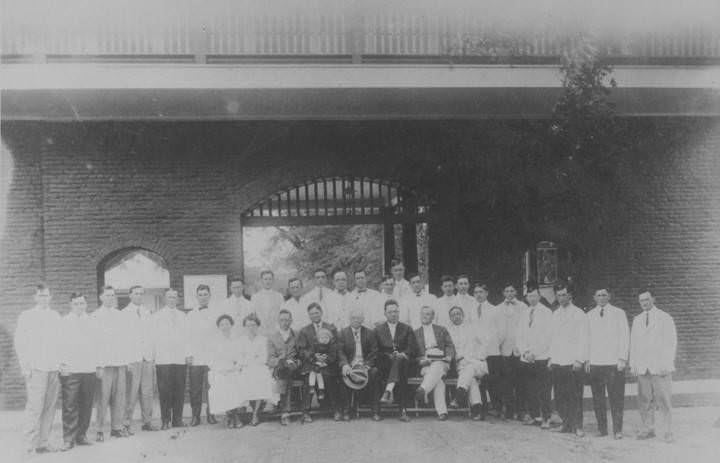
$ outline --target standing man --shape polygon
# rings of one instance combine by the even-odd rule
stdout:
[[[462,274],[457,277],[455,285],[457,292],[456,297],[457,305],[463,309],[464,314],[467,314],[467,317],[463,317],[465,323],[469,324],[473,322],[474,315],[473,314],[478,303],[476,299],[469,293],[470,289],[469,275]]]
[[[283,295],[279,292],[273,289],[274,279],[274,273],[270,270],[263,270],[260,275],[260,279],[261,289],[251,296],[252,306],[261,323],[260,325],[266,334],[270,334],[277,328],[277,324],[280,307],[284,301]]]
[[[93,321],[87,311],[87,303],[85,297],[79,293],[72,293],[70,297],[70,312],[61,319],[61,332],[63,337],[59,354],[61,359],[60,374],[62,406],[63,438],[64,442],[62,450],[70,450],[76,445],[90,445],[86,436],[90,423],[96,384],[96,378],[100,376],[98,352],[97,348],[101,341],[97,336],[97,331],[93,325]]]
[[[464,311],[459,305],[450,310],[451,324],[448,329],[455,348],[455,359],[458,375],[456,395],[451,406],[464,406],[469,399],[472,421],[479,421],[484,420],[486,407],[481,394],[479,385],[480,379],[486,375],[488,371],[484,349],[484,345],[477,329],[471,325],[464,323]]]
[[[135,326],[132,345],[135,349],[133,361],[128,366],[126,391],[127,395],[124,427],[127,434],[134,435],[130,426],[135,406],[139,398],[141,410],[142,426],[142,431],[155,431],[159,429],[151,424],[152,416],[155,366],[154,360],[151,319],[152,312],[143,304],[144,290],[142,286],[136,285],[129,289],[130,302],[122,311],[123,315],[130,319],[129,323]]]
[[[529,286],[527,294],[528,307],[526,311],[521,314],[517,332],[517,344],[518,350],[521,354],[521,371],[523,386],[527,392],[526,397],[529,404],[529,415],[525,417],[524,424],[540,424],[542,429],[550,429],[549,421],[551,414],[551,381],[548,363],[552,332],[552,311],[540,302],[540,295],[538,286]]]
[[[384,310],[384,305],[387,300],[394,299],[393,292],[395,283],[392,275],[386,273],[380,283],[378,299],[369,314],[369,319],[366,319],[366,324],[374,329],[378,325],[386,322]]]
[[[399,321],[400,313],[398,303],[392,299],[385,301],[384,309],[386,318],[386,322],[375,328],[378,345],[377,367],[385,387],[381,402],[387,404],[392,404],[394,400],[394,391],[397,385],[397,392],[400,411],[400,421],[409,422],[407,414],[407,407],[410,396],[408,389],[408,379],[409,367],[415,358],[417,350],[417,342],[411,326]]]
[[[214,333],[215,324],[218,314],[209,308],[211,294],[209,285],[201,284],[196,288],[196,296],[199,306],[189,312],[187,321],[191,331],[190,342],[191,346],[189,360],[189,392],[192,414],[191,426],[199,426],[203,396],[207,395],[208,383],[208,368],[209,356],[207,344]],[[209,398],[206,407],[206,419],[208,424],[216,424],[217,420],[211,412]]]
[[[107,409],[110,405],[111,428],[110,437],[129,437],[123,426],[126,396],[126,379],[128,365],[135,360],[136,351],[128,346],[128,340],[134,340],[136,335],[136,325],[131,323],[131,319],[121,312],[117,307],[117,298],[113,286],[106,286],[100,291],[101,306],[91,314],[101,342],[98,346],[99,364],[102,368],[100,390],[100,396],[97,402],[96,415],[97,442],[104,442],[104,435],[103,431]]]
[[[327,295],[329,294],[330,290],[326,271],[322,269],[316,269],[313,275],[314,287],[301,297],[301,301],[304,308],[303,312],[306,314],[307,307],[312,303],[318,303],[324,310]]]
[[[380,307],[380,293],[367,287],[367,279],[365,270],[356,270],[354,274],[355,289],[350,293],[351,305],[351,310],[357,308],[362,310],[364,322],[366,327],[373,329],[375,325],[374,317],[376,316],[377,307]]]
[[[339,335],[338,358],[342,376],[350,376],[354,369],[362,368],[366,371],[368,379],[367,387],[371,397],[372,417],[373,421],[381,421],[380,413],[378,382],[378,371],[375,365],[378,347],[375,333],[363,325],[364,321],[364,311],[357,307],[350,310],[350,325],[342,330]],[[353,390],[348,388],[345,392],[346,402],[344,409],[343,420],[348,421],[355,415],[359,404],[352,402]]]
[[[498,312],[499,322],[502,326],[500,350],[503,359],[499,382],[501,391],[503,391],[502,398],[505,419],[522,418],[523,412],[527,412],[524,392],[521,386],[519,373],[520,367],[520,353],[516,343],[516,333],[519,322],[520,316],[527,311],[527,306],[516,298],[517,291],[513,283],[507,283],[503,288],[504,301],[496,306]]]
[[[588,361],[588,319],[584,312],[572,303],[572,294],[569,287],[563,283],[557,283],[554,288],[558,307],[552,315],[551,340],[549,356],[549,362],[555,388],[555,400],[558,413],[563,420],[562,425],[551,430],[558,432],[573,433],[580,437],[584,437],[582,402],[583,398],[584,378],[583,364]]]
[[[165,305],[153,315],[153,337],[156,369],[162,425],[161,429],[166,430],[171,427],[184,427],[183,414],[187,367],[191,353],[191,345],[188,341],[192,335],[188,321],[189,317],[187,312],[178,307],[178,292],[171,288],[165,292],[164,299]]]
[[[443,380],[449,369],[450,363],[455,357],[455,350],[453,342],[446,328],[433,323],[435,317],[434,308],[425,306],[421,310],[421,316],[422,326],[415,331],[418,348],[418,363],[420,370],[420,374],[423,378],[421,385],[417,388],[415,397],[418,402],[425,403],[427,399],[427,394],[433,392],[434,405],[440,421],[447,421],[448,415],[445,394],[445,385]]]
[[[27,400],[25,408],[26,424],[24,433],[25,449],[29,454],[38,453],[47,453],[53,451],[47,446],[54,418],[60,385],[58,374],[60,363],[59,351],[60,317],[56,311],[50,308],[51,297],[49,288],[43,284],[37,284],[35,292],[35,307],[24,311],[19,315],[14,341],[14,346],[26,384]]]
[[[230,278],[230,294],[223,305],[223,312],[231,316],[235,320],[242,320],[253,311],[252,305],[248,299],[244,296],[244,281],[239,277],[235,276]]]
[[[648,439],[655,436],[654,423],[654,411],[657,406],[664,423],[664,441],[673,442],[671,423],[671,388],[677,344],[677,337],[675,324],[671,316],[655,306],[655,300],[649,290],[639,294],[639,302],[643,312],[634,318],[632,326],[630,346],[630,366],[632,373],[638,377],[638,400],[643,429],[638,435],[637,439]]]
[[[469,325],[482,341],[482,345],[488,370],[488,374],[483,377],[480,383],[480,391],[484,408],[487,408],[487,396],[489,395],[491,408],[490,413],[499,416],[502,412],[502,401],[500,385],[500,375],[502,371],[503,358],[500,353],[500,347],[504,334],[504,320],[498,309],[487,301],[488,289],[485,283],[476,283],[473,288],[473,299],[475,303],[467,318],[472,320]],[[484,409],[483,413],[488,412]]]
[[[294,328],[299,330],[310,322],[307,312],[307,306],[302,301],[303,283],[299,278],[293,277],[288,280],[288,290],[290,297],[282,303],[280,311],[288,311],[291,315],[291,323]]]
[[[442,295],[437,298],[436,308],[437,312],[435,322],[439,325],[446,327],[450,325],[449,311],[454,307],[459,305],[459,301],[455,295],[455,279],[449,275],[445,275],[441,277],[441,287]]]
[[[292,381],[298,372],[300,365],[296,343],[297,339],[296,333],[291,327],[293,323],[293,315],[288,309],[281,309],[279,314],[277,330],[268,337],[268,365],[272,370],[274,380],[274,392],[279,396],[281,404],[281,425],[287,426],[290,422]],[[288,285],[292,288],[293,281],[298,279],[292,279]],[[296,285],[295,290],[302,288]],[[300,292],[295,291],[299,297]]]
[[[348,326],[349,320],[349,311],[353,303],[352,295],[348,290],[347,274],[343,271],[336,271],[333,275],[333,281],[335,289],[327,294],[325,309],[327,313],[326,319],[338,329]]]
[[[408,280],[405,279],[405,268],[403,262],[398,259],[391,259],[391,271],[394,282],[393,295],[393,300],[399,301],[406,297],[411,295],[412,291]]]
[[[409,276],[409,279],[412,293],[400,301],[401,321],[406,324],[410,325],[413,329],[417,329],[422,325],[421,320],[421,310],[423,306],[430,307],[436,309],[438,299],[425,291],[423,283],[419,274],[414,273]]]
[[[624,406],[625,377],[628,355],[629,333],[628,323],[625,311],[608,303],[611,297],[607,287],[598,287],[593,295],[597,305],[587,314],[589,326],[589,360],[585,372],[589,374],[593,400],[594,409],[598,425],[599,436],[606,436],[608,432],[606,404],[606,389],[609,399],[615,439],[622,439],[623,412]]]

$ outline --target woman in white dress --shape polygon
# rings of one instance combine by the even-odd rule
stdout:
[[[243,326],[247,335],[239,338],[240,349],[243,360],[240,376],[240,385],[241,397],[243,401],[249,401],[252,412],[251,424],[255,426],[259,424],[258,414],[264,401],[271,401],[273,397],[273,381],[271,371],[268,365],[267,337],[258,334],[260,321],[253,313],[243,319]]]
[[[242,395],[242,366],[245,362],[241,345],[241,341],[233,332],[234,319],[229,315],[224,314],[216,319],[218,331],[209,346],[209,362],[208,381],[210,386],[208,390],[209,402],[213,404],[213,409],[225,411],[227,427],[238,427],[238,423],[242,424],[238,416],[239,408],[245,400]]]

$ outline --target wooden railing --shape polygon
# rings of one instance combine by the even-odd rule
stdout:
[[[572,49],[582,35],[589,36],[608,60],[645,63],[683,61],[720,62],[720,6],[713,0],[690,0],[698,5],[694,8],[681,1],[693,13],[677,20],[652,20],[654,16],[629,20],[619,10],[616,15],[625,19],[619,23],[604,10],[589,11],[584,1],[577,11],[569,9],[573,2],[563,2],[562,14],[548,14],[560,0],[544,0],[547,9],[528,10],[533,3],[509,0],[441,1],[375,0],[235,0],[135,0],[116,2],[97,0],[0,0],[1,54],[4,62],[49,61],[101,61],[105,60],[148,61],[240,62],[257,60],[309,62],[314,60],[348,62],[467,60],[471,61],[528,63],[557,62],[560,56]]]

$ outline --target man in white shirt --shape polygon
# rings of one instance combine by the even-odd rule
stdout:
[[[328,294],[326,300],[326,317],[327,321],[335,326],[339,330],[349,325],[349,311],[352,306],[353,300],[350,292],[347,287],[348,286],[347,275],[344,271],[336,271],[333,275],[333,281],[335,289]]]
[[[426,305],[436,311],[437,303],[437,298],[431,294],[425,292],[423,283],[420,276],[415,273],[409,276],[412,293],[404,298],[400,302],[400,321],[411,326],[415,330],[421,326],[421,308]]]
[[[209,309],[211,296],[209,285],[201,284],[196,288],[196,296],[199,306],[188,313],[188,322],[191,332],[191,340],[189,378],[189,393],[192,413],[191,426],[199,426],[203,398],[208,388],[208,357],[207,346],[214,334],[215,322],[220,314],[215,310]],[[209,400],[206,406],[206,419],[208,424],[216,424],[217,421],[211,411]]]
[[[239,325],[243,319],[253,312],[252,303],[244,296],[244,281],[239,277],[236,276],[231,278],[230,283],[230,293],[223,306],[223,313],[230,315]]]
[[[474,315],[475,309],[478,303],[476,299],[469,293],[470,289],[470,280],[468,275],[462,274],[457,277],[455,285],[457,291],[456,298],[457,305],[462,308],[465,315],[462,322],[468,325],[473,323],[475,314]]]
[[[126,397],[126,379],[128,365],[136,360],[136,346],[129,346],[128,340],[134,339],[136,326],[130,322],[130,318],[121,313],[117,306],[117,297],[113,287],[107,285],[100,291],[101,306],[96,310],[92,312],[91,317],[98,333],[98,338],[104,341],[98,345],[99,364],[102,368],[100,394],[96,409],[96,441],[104,442],[104,435],[103,431],[107,409],[110,405],[111,429],[110,437],[129,437],[123,425]]]
[[[608,433],[606,403],[606,391],[609,398],[613,427],[614,439],[622,439],[622,432],[625,386],[625,372],[627,364],[629,343],[629,330],[627,318],[625,311],[608,303],[611,297],[607,287],[598,287],[593,295],[597,306],[588,312],[589,341],[588,361],[585,372],[589,374],[595,413],[598,424],[599,435],[605,437]]]
[[[191,334],[189,329],[187,312],[178,307],[178,292],[171,288],[165,292],[164,299],[165,305],[153,315],[153,340],[162,425],[161,429],[166,430],[171,427],[184,427],[183,416],[184,399],[188,361],[191,354],[189,339]]]
[[[519,375],[520,363],[520,353],[516,344],[516,332],[520,317],[527,310],[527,306],[516,298],[517,291],[513,283],[506,283],[503,289],[504,301],[496,306],[499,322],[503,327],[500,348],[500,352],[503,358],[502,369],[499,380],[500,388],[504,393],[502,399],[505,419],[510,419],[514,417],[520,419],[526,411],[526,395],[521,386]]]
[[[359,270],[354,272],[354,277],[355,289],[350,293],[351,305],[351,309],[360,309],[363,314],[363,325],[372,330],[377,322],[381,322],[384,317],[384,311],[380,302],[380,293],[367,287],[367,277],[364,270]]]
[[[251,300],[253,309],[261,322],[261,328],[264,335],[269,335],[277,329],[277,324],[280,308],[284,300],[283,294],[273,289],[274,279],[274,273],[270,270],[263,270],[260,275],[261,290],[252,295]]]
[[[582,410],[584,379],[583,365],[588,360],[588,320],[584,312],[572,303],[572,294],[567,284],[559,283],[554,288],[559,307],[553,312],[551,333],[552,332],[549,356],[549,362],[555,388],[555,400],[558,413],[563,421],[561,425],[552,431],[567,433],[574,433],[579,437],[584,437]]]
[[[56,311],[50,308],[51,297],[49,288],[42,284],[38,284],[35,293],[35,307],[24,311],[19,315],[14,341],[14,346],[26,384],[27,400],[25,408],[26,424],[23,437],[25,449],[28,453],[46,453],[52,451],[47,445],[54,418],[60,385],[58,374],[60,363],[59,353],[60,317]]]
[[[63,438],[64,442],[62,450],[70,450],[76,445],[89,445],[86,434],[90,424],[97,377],[100,376],[99,360],[97,346],[103,341],[97,338],[97,331],[93,325],[93,321],[87,311],[87,303],[85,297],[79,293],[72,293],[70,297],[70,312],[60,320],[62,337],[60,351],[61,364],[60,371],[62,406]]]
[[[288,290],[290,297],[282,303],[281,310],[287,311],[292,315],[291,320],[292,329],[298,330],[310,323],[310,320],[307,314],[307,306],[302,301],[303,282],[299,278],[293,277],[288,280]]]
[[[655,300],[650,291],[643,291],[638,297],[642,312],[633,319],[630,346],[630,364],[631,372],[638,377],[638,402],[643,430],[638,434],[637,439],[648,439],[655,436],[654,423],[654,411],[657,406],[664,423],[664,441],[673,442],[671,426],[671,388],[677,344],[677,337],[675,324],[671,316],[655,306]]]
[[[436,309],[437,313],[435,322],[440,325],[446,327],[450,325],[449,311],[454,307],[459,305],[459,301],[455,295],[455,279],[451,276],[445,275],[441,277],[441,287],[442,295],[437,298]]]
[[[505,320],[501,317],[497,310],[487,299],[488,289],[486,284],[479,282],[473,286],[473,300],[475,304],[463,322],[468,325],[467,319],[473,320],[469,325],[483,338],[483,345],[488,372],[482,379],[480,383],[480,391],[484,408],[490,408],[489,413],[498,417],[502,412],[502,395],[500,389],[500,375],[502,371],[503,358],[500,353],[500,346],[503,341]],[[490,406],[486,406],[488,394],[490,401]]]
[[[130,426],[136,403],[140,401],[142,424],[142,431],[155,431],[159,430],[151,422],[152,418],[153,396],[154,385],[153,378],[155,368],[153,354],[153,343],[151,331],[151,310],[143,304],[144,288],[138,284],[129,289],[130,302],[122,311],[125,316],[131,318],[130,323],[135,325],[132,342],[137,347],[134,360],[129,364],[126,379],[126,407],[124,424],[125,430],[129,435],[134,435]]]
[[[479,386],[480,379],[487,374],[488,370],[481,337],[477,330],[471,325],[464,323],[464,311],[462,307],[456,305],[450,312],[451,324],[448,329],[455,348],[455,358],[458,375],[456,394],[453,404],[461,406],[469,399],[472,421],[480,421],[485,419],[485,408],[482,404],[482,397]]]
[[[391,259],[391,272],[394,280],[393,297],[394,300],[398,301],[412,294],[412,290],[409,281],[405,279],[405,268],[403,262],[397,259]]]
[[[521,374],[524,378],[524,386],[528,392],[529,414],[524,420],[524,424],[540,424],[542,429],[550,429],[549,422],[551,414],[551,381],[548,363],[552,332],[552,311],[540,302],[540,295],[538,286],[528,286],[526,296],[528,303],[528,309],[520,315],[516,338],[518,350],[521,354]]]
[[[420,368],[420,374],[423,378],[421,385],[417,388],[415,396],[417,401],[422,403],[426,402],[427,394],[432,392],[434,405],[440,421],[447,421],[448,415],[445,394],[445,385],[443,379],[449,370],[450,364],[455,355],[455,349],[450,335],[445,327],[432,323],[435,318],[434,308],[425,306],[421,308],[421,327],[415,330],[418,349],[418,364]]]
[[[318,303],[325,311],[325,306],[326,298],[330,291],[326,270],[320,269],[316,269],[313,275],[314,287],[311,289],[301,297],[301,303],[306,312],[308,306],[312,303]]]

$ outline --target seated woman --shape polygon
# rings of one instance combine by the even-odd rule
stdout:
[[[239,420],[238,412],[243,400],[241,395],[242,383],[242,377],[241,372],[244,361],[239,339],[233,333],[234,320],[230,315],[224,314],[217,318],[216,322],[218,333],[209,344],[209,362],[208,381],[210,386],[208,391],[209,402],[213,404],[213,408],[219,410],[225,410],[226,422],[227,427],[238,427],[238,423],[242,424]]]
[[[243,319],[243,326],[246,331],[246,336],[239,337],[240,350],[243,359],[242,370],[240,374],[240,395],[243,402],[248,401],[252,412],[251,424],[255,426],[260,423],[258,413],[264,402],[270,402],[273,398],[273,380],[271,370],[267,364],[268,360],[267,338],[257,333],[261,324],[255,314],[251,314]]]

